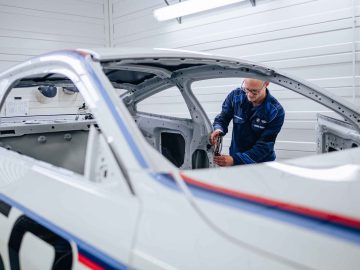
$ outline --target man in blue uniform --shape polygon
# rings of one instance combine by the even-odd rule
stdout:
[[[267,88],[270,83],[254,79],[245,79],[241,87],[234,90],[229,94],[223,103],[221,113],[216,116],[213,124],[214,130],[210,136],[210,141],[213,146],[220,135],[225,135],[228,131],[228,126],[231,120],[233,120],[233,127],[232,138],[229,153],[231,155],[220,155],[214,157],[214,162],[220,166],[227,166],[257,163],[275,160],[274,144],[277,136],[280,131],[284,121],[285,113],[280,103],[272,96]]]

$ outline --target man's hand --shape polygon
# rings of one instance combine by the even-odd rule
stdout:
[[[217,141],[218,138],[222,132],[222,131],[218,129],[214,131],[210,134],[209,142],[210,140],[211,145],[215,145]]]
[[[234,165],[234,161],[232,157],[228,155],[221,155],[219,156],[214,156],[214,162],[218,165],[223,167],[224,166],[230,166]]]

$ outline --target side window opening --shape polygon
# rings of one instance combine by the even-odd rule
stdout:
[[[39,160],[84,176],[92,182],[103,182],[118,177],[120,173],[112,168],[118,168],[113,166],[114,158],[92,114],[79,91],[67,79],[66,83],[37,85],[27,87],[25,82],[29,82],[29,77],[19,82],[22,87],[15,87],[11,89],[1,109],[0,138],[0,147]]]
[[[182,95],[177,87],[172,87],[157,93],[137,103],[137,111],[146,113],[157,114],[163,116],[174,117],[181,118],[190,119],[191,117],[189,110]]]
[[[176,166],[182,169],[193,169],[213,167],[213,150],[204,134],[200,135],[196,131],[197,126],[205,127],[207,123],[201,123],[191,118],[188,106],[184,99],[188,100],[187,91],[182,94],[177,87],[171,87],[146,98],[135,104],[132,111],[136,123],[149,143]],[[334,151],[358,146],[360,141],[351,141],[346,138],[345,133],[339,138],[335,138],[333,133],[329,134],[321,133],[322,124],[320,114],[342,121],[344,120],[339,114],[319,103],[275,83],[270,83],[269,89],[271,94],[280,102],[285,111],[285,121],[275,143],[276,160],[281,160],[314,155],[320,153]],[[201,105],[211,123],[220,112],[222,103],[232,90],[240,87],[244,79],[239,77],[229,77],[227,78],[218,78],[195,81],[191,84],[191,90]],[[233,125],[230,121],[228,133],[223,140],[222,154],[228,154],[231,141]],[[202,140],[202,144],[193,144],[198,142]],[[327,147],[320,146],[319,142]],[[333,89],[326,89],[333,92]]]
[[[332,110],[318,103],[295,92],[271,82],[268,88],[270,92],[281,104],[285,111],[285,122],[280,132],[277,137],[275,145],[275,151],[277,156],[277,160],[281,160],[300,157],[313,155],[324,152],[334,151],[351,147],[352,144],[357,145],[357,142],[348,140],[344,142],[344,136],[341,140],[341,144],[337,139],[337,147],[332,146],[336,141],[334,136],[330,134],[319,134],[319,115],[324,115],[329,118],[344,121],[342,117]],[[243,78],[218,78],[207,80],[195,81],[191,86],[193,92],[202,105],[212,124],[216,115],[220,113],[222,104],[228,94],[233,90],[241,86]],[[227,154],[231,142],[232,126],[232,121],[229,125],[229,130],[223,140],[222,154]],[[328,146],[328,150],[324,149],[319,149],[319,136],[324,136],[323,144]],[[342,144],[348,145],[350,147],[341,147]]]

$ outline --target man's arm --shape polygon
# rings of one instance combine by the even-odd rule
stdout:
[[[228,131],[228,126],[233,117],[234,112],[233,105],[233,101],[234,91],[232,91],[227,97],[223,103],[222,105],[222,109],[221,113],[216,116],[213,124],[214,130],[219,130],[225,135]]]
[[[275,141],[278,134],[279,133],[284,122],[285,114],[284,110],[280,110],[278,114],[268,125],[259,138],[254,146],[249,150],[244,152],[240,152],[236,153],[232,156],[234,160],[234,165],[246,164],[250,164],[260,162],[265,157],[271,154],[274,148]]]

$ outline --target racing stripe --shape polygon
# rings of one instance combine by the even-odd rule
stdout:
[[[0,201],[3,201],[7,204],[18,209],[22,212],[28,217],[50,230],[54,233],[59,235],[69,241],[73,242],[77,245],[78,251],[81,256],[82,261],[78,260],[83,264],[88,263],[102,267],[97,269],[115,269],[122,270],[128,269],[127,265],[113,258],[96,248],[97,247],[92,246],[79,238],[66,231],[30,210],[19,203],[10,198],[5,195],[0,193]]]
[[[179,192],[181,191],[172,175],[167,173],[151,173],[150,175],[157,181],[163,185],[169,188]]]
[[[298,205],[267,198],[243,192],[233,190],[202,182],[191,178],[181,173],[182,178],[187,184],[193,195],[196,197],[211,201],[215,203],[226,205],[230,207],[239,209],[280,221],[303,227],[318,232],[323,233],[355,243],[360,245],[360,220],[350,217]]]
[[[93,270],[103,270],[106,269],[93,262],[83,255],[79,253],[78,256],[78,261],[87,267]]]
[[[149,168],[149,165],[148,165],[137,144],[129,130],[127,129],[126,125],[119,114],[119,113],[116,109],[109,95],[95,72],[88,62],[82,60],[82,62],[86,64],[85,66],[87,70],[91,75],[91,77],[95,82],[103,98],[111,112],[112,115],[116,121],[119,127],[130,147],[141,167],[145,169]]]
[[[353,218],[340,215],[324,211],[312,209],[307,207],[279,201],[273,199],[269,199],[259,196],[233,190],[221,187],[214,185],[201,182],[193,179],[183,174],[182,173],[182,177],[186,183],[198,187],[221,194],[231,197],[237,198],[260,204],[262,204],[266,206],[275,207],[299,214],[316,218],[323,220],[329,221],[354,228],[360,230],[360,220]]]

